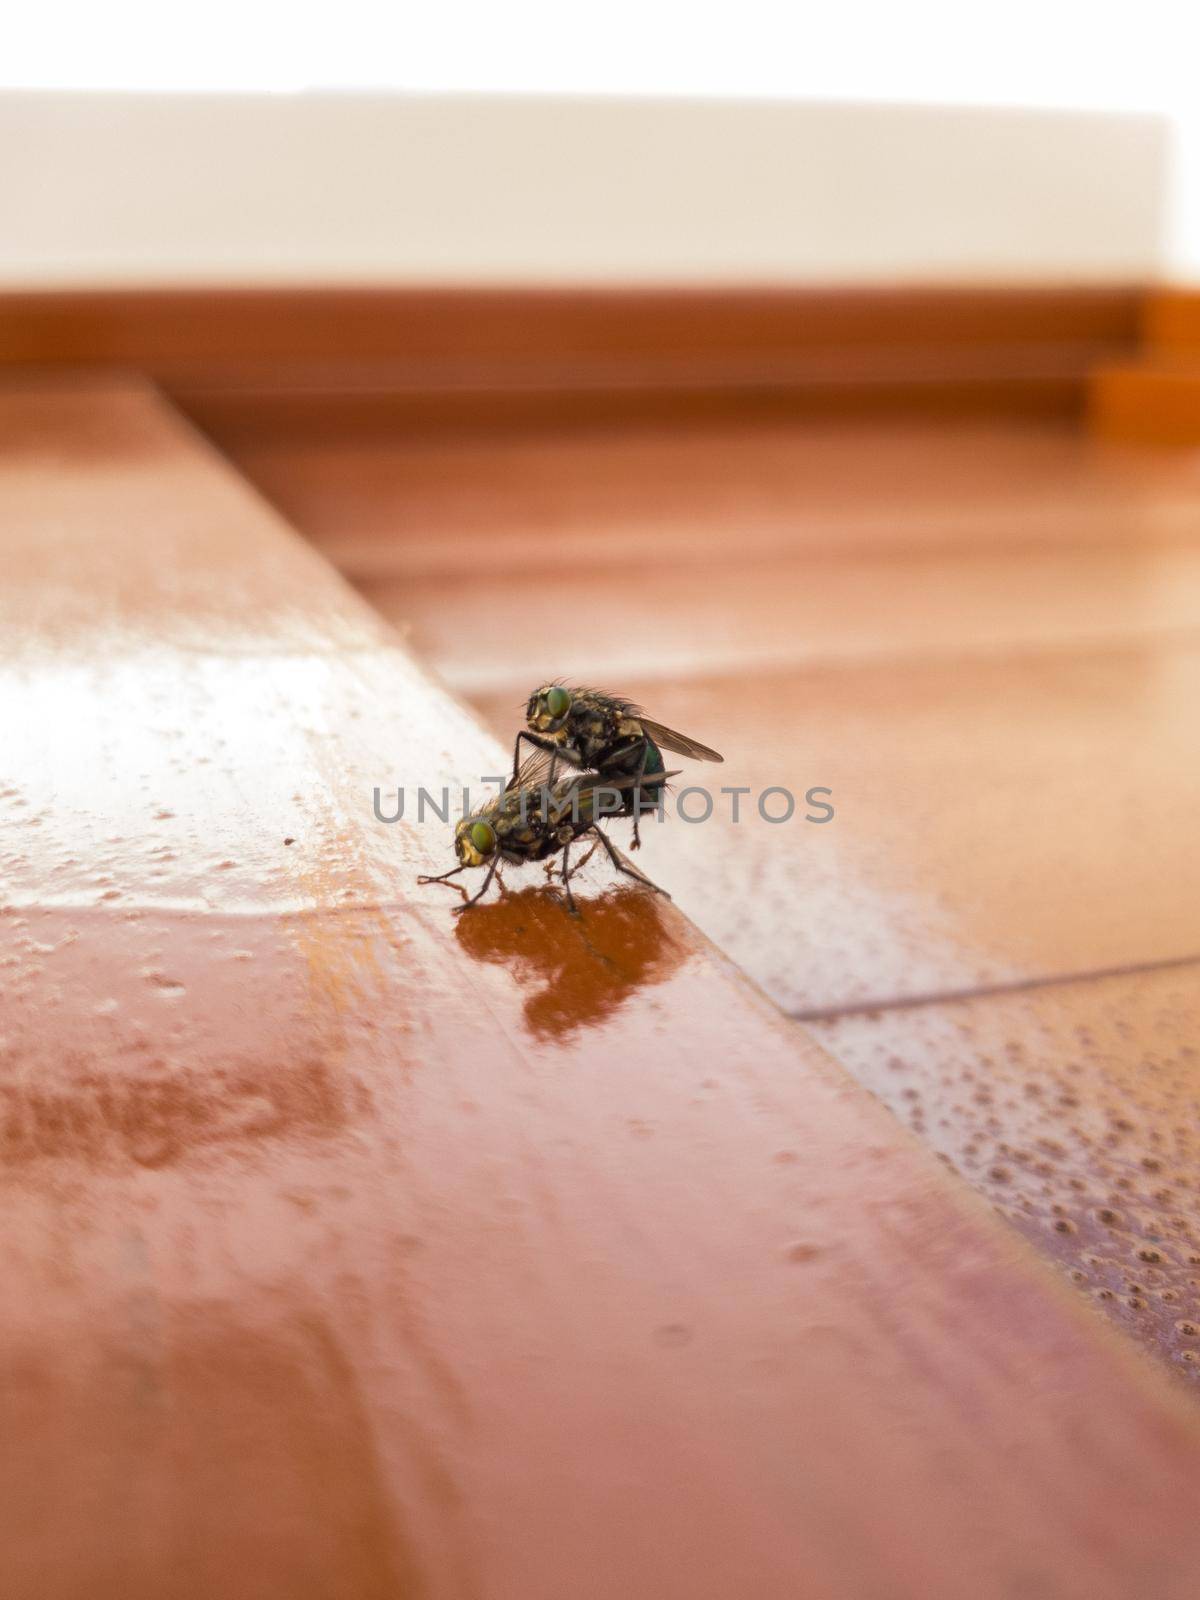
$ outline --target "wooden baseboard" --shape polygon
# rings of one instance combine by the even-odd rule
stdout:
[[[1153,359],[1102,367],[1095,373],[1090,387],[1088,412],[1090,425],[1096,435],[1110,441],[1185,446],[1200,445],[1200,350],[1192,365]]]
[[[1141,294],[1135,287],[858,290],[756,289],[327,289],[50,292],[0,294],[0,370],[16,367],[129,368],[145,372],[218,437],[268,430],[451,422],[719,413],[748,409],[820,414],[885,409],[1053,414],[1080,413],[1091,368],[1129,355],[1137,347]]]
[[[1143,318],[1145,342],[1150,351],[1160,354],[1179,354],[1190,352],[1200,358],[1200,289],[1181,287],[1156,290],[1146,297]]]
[[[1101,363],[1089,384],[1088,419],[1095,434],[1110,441],[1181,446],[1200,446],[1200,290],[1181,287],[1151,291],[1145,298],[1142,319],[1142,341],[1135,357],[1114,363]]]

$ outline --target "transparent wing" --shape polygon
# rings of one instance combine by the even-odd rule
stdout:
[[[722,763],[724,758],[712,749],[665,726],[642,717],[640,721],[644,730],[653,740],[662,749],[697,760]]]
[[[578,817],[584,821],[591,821],[598,799],[641,787],[648,792],[665,786],[668,780],[679,775],[678,771],[639,775],[633,774],[611,779],[591,772],[577,775],[564,784],[555,786],[551,822],[557,823]]]
[[[550,752],[536,750],[523,761],[518,769],[516,783],[513,787],[519,790],[541,787],[547,781],[554,758]],[[560,755],[557,764],[561,771],[564,764]]]
[[[511,811],[521,793],[539,791],[545,787],[549,776],[552,757],[549,753],[538,750],[521,763],[518,769],[516,783],[503,790],[494,790],[486,802],[475,809],[471,815],[484,820],[504,810]],[[563,766],[560,758],[559,767]]]

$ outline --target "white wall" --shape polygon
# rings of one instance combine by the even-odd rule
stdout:
[[[938,281],[1117,280],[1157,275],[1164,261],[1167,125],[1143,115],[757,101],[445,95],[144,95],[12,92],[0,94],[0,282],[8,286],[224,282]]]

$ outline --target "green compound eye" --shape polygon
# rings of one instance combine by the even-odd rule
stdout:
[[[496,840],[494,831],[489,824],[482,822],[476,822],[471,826],[470,833],[471,840],[476,850],[482,855],[490,854],[495,847]]]
[[[565,689],[558,685],[549,689],[545,695],[546,708],[550,716],[555,719],[563,717],[569,709],[571,704],[571,697]]]

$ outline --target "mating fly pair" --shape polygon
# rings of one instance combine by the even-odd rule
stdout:
[[[601,843],[616,869],[657,890],[650,880],[622,861],[598,824],[606,815],[632,816],[634,823],[632,849],[640,847],[639,818],[642,810],[656,807],[667,781],[678,773],[665,771],[663,749],[705,761],[723,761],[719,753],[643,716],[640,709],[625,700],[599,692],[551,684],[531,694],[526,709],[526,727],[516,736],[511,784],[480,810],[456,824],[454,843],[460,866],[437,877],[421,877],[420,882],[445,881],[470,868],[489,868],[482,888],[455,911],[460,911],[482,898],[502,863],[548,861],[562,851],[562,881],[570,910],[576,910],[569,879]],[[569,862],[570,846],[590,833],[597,835],[587,855],[572,868]],[[523,764],[519,757],[522,739],[538,752]]]

